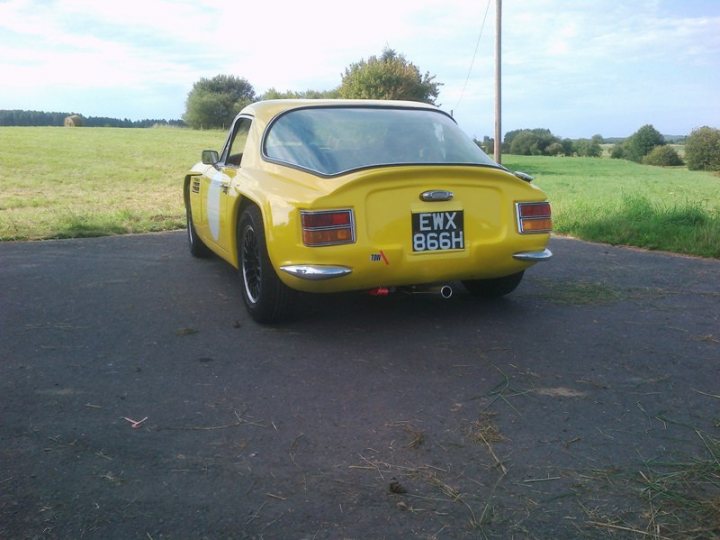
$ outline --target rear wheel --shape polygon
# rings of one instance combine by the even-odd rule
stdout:
[[[194,257],[203,258],[209,257],[212,254],[210,250],[201,239],[197,236],[193,221],[191,208],[189,202],[186,205],[187,233],[188,243],[190,252]]]
[[[475,280],[466,280],[462,282],[466,289],[472,294],[484,298],[497,298],[508,294],[515,290],[520,283],[522,279],[524,272],[520,272],[499,278]]]
[[[295,292],[281,282],[270,262],[267,250],[262,218],[260,211],[256,206],[249,206],[242,213],[238,223],[238,232],[237,236],[238,248],[239,270],[243,285],[242,293],[244,302],[249,313],[256,322],[263,323],[272,323],[281,321],[289,315],[291,302]]]

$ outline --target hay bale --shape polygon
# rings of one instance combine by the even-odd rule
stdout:
[[[74,115],[67,116],[64,121],[64,127],[82,127],[84,124],[84,120],[82,116],[77,114],[72,114]]]

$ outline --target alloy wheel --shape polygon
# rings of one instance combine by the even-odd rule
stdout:
[[[245,229],[243,234],[242,243],[241,260],[243,279],[246,294],[249,301],[254,304],[258,302],[261,294],[261,283],[262,275],[259,248],[256,235],[252,226],[248,225]]]

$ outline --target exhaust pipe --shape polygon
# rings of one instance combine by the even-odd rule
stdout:
[[[397,289],[398,290],[408,294],[428,294],[439,295],[444,299],[450,299],[453,295],[453,288],[447,284],[442,285],[428,286],[415,286]],[[367,291],[369,295],[377,297],[386,297],[393,293],[396,289],[385,287],[377,287]]]
[[[444,299],[450,299],[453,295],[453,288],[447,284],[431,286],[414,286],[403,290],[409,294],[438,294]]]
[[[442,298],[447,299],[451,298],[453,294],[453,290],[451,286],[449,285],[442,285],[440,288],[439,292],[442,297]]]

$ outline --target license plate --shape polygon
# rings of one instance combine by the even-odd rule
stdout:
[[[412,243],[414,252],[456,250],[464,250],[464,216],[463,211],[450,211],[448,212],[429,212],[412,214]]]

